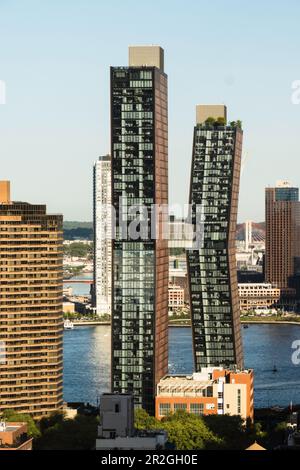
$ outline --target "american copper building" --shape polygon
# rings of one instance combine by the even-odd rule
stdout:
[[[10,183],[1,181],[0,186],[0,411],[10,409],[31,414],[37,419],[63,407],[63,348],[62,285],[62,265],[63,221],[61,215],[47,215],[45,205],[34,205],[24,202],[12,202],[10,198]]]
[[[235,255],[235,241],[243,131],[239,122],[227,123],[226,107],[222,105],[198,105],[197,110],[197,121],[194,132],[190,193],[190,199],[193,229],[199,234],[199,239],[192,249],[187,249],[187,258],[195,367],[197,373],[202,367],[221,366],[225,368],[237,367],[243,369],[243,358],[240,319],[240,314]]]
[[[164,72],[164,50],[157,46],[138,46],[129,48],[129,67],[111,67],[111,144],[112,166],[112,202],[116,212],[116,233],[112,245],[112,391],[120,393],[133,393],[136,407],[142,407],[154,415],[154,400],[156,384],[168,372],[168,241],[164,239],[161,228],[168,219],[164,214],[158,217],[156,226],[158,237],[153,236],[150,230],[150,217],[153,212],[153,204],[168,204],[168,121],[167,98],[167,76]],[[148,231],[136,239],[128,231],[129,225],[135,216],[130,215],[130,207],[140,208],[144,206],[147,210]],[[123,228],[119,227],[123,220]]]
[[[279,288],[286,302],[288,297],[292,297],[295,293],[293,287],[296,277],[300,272],[300,212],[299,189],[292,186],[286,181],[279,181],[275,187],[265,189],[266,227],[265,277],[266,281],[273,284],[273,286]]]

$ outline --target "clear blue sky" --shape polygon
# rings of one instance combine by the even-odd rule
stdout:
[[[5,80],[7,89],[7,105],[0,105],[0,178],[12,180],[14,200],[47,203],[50,212],[62,212],[67,220],[92,220],[92,165],[97,156],[109,152],[109,65],[127,65],[127,49],[129,44],[160,44],[165,50],[165,69],[169,76],[169,174],[171,203],[187,203],[193,129],[196,103],[227,103],[230,120],[242,119],[245,133],[244,148],[246,159],[241,180],[239,220],[252,219],[258,221],[264,219],[264,187],[275,183],[277,179],[287,179],[300,186],[300,107],[291,103],[291,83],[300,78],[300,37],[299,30],[300,4],[299,0],[242,2],[235,0],[215,0],[211,2],[199,0],[154,0],[150,2],[133,0],[0,0],[0,80]]]

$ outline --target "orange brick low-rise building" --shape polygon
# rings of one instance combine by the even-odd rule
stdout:
[[[239,415],[244,419],[250,418],[253,422],[254,407],[253,394],[253,370],[236,371],[232,370],[226,370],[222,368],[202,368],[202,371],[189,376],[166,376],[160,380],[157,387],[156,406],[156,418],[160,419],[180,409],[196,415],[220,414]]]
[[[23,451],[28,450],[32,450],[32,443],[33,439],[28,437],[27,432],[27,423],[21,422],[12,422],[10,423],[0,422],[0,450],[21,450]]]

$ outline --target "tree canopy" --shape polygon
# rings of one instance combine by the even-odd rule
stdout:
[[[1,419],[8,422],[23,422],[27,423],[27,432],[28,436],[33,438],[35,439],[39,437],[40,435],[40,431],[36,423],[30,415],[22,413],[17,413],[16,411],[9,409],[5,410],[4,410],[1,416]]]
[[[213,415],[201,416],[190,414],[183,410],[179,410],[175,413],[164,418],[160,421],[153,417],[149,416],[145,410],[139,409],[135,415],[135,425],[137,429],[162,429],[168,432],[168,441],[175,446],[176,450],[195,450],[199,449],[207,450],[244,449],[253,442],[257,438],[261,440],[264,436],[259,425],[253,425],[249,420],[246,424],[240,416],[218,415]]]

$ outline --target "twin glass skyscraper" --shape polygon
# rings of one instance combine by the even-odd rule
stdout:
[[[129,67],[111,67],[111,144],[112,166],[112,202],[116,215],[115,237],[112,244],[112,284],[112,390],[116,392],[134,393],[135,406],[144,408],[154,415],[154,400],[156,383],[168,372],[168,243],[160,234],[156,240],[152,236],[150,228],[150,218],[153,213],[153,205],[168,204],[168,148],[167,77],[164,71],[164,57],[162,48],[154,46],[129,48]],[[128,229],[134,217],[132,210],[147,210],[148,233],[144,233],[138,238],[131,236]],[[158,228],[163,222],[161,217],[158,222]]]
[[[150,219],[153,214],[153,205],[168,204],[168,142],[167,77],[164,71],[164,59],[163,50],[156,46],[129,48],[129,67],[111,67],[111,123],[112,201],[115,212],[115,235],[112,246],[112,391],[119,393],[134,393],[135,406],[145,408],[150,414],[154,414],[154,400],[157,382],[168,372],[168,240],[164,239],[161,230],[165,218],[162,214],[156,221],[158,237],[154,238],[150,232]],[[196,372],[206,366],[243,367],[235,254],[235,238],[242,140],[242,131],[238,122],[227,126],[225,106],[199,106],[197,110],[197,125],[194,131],[194,139],[190,194],[194,228],[196,228],[196,211],[200,204],[203,215],[203,244],[187,253],[188,263],[195,363]],[[148,231],[137,238],[128,232],[129,226],[136,216],[136,209],[147,208]]]
[[[236,227],[242,144],[242,132],[239,121],[227,125],[226,107],[221,105],[199,105],[197,109],[197,123],[194,129],[194,133],[190,191],[190,199],[193,227],[196,232],[196,224],[200,222],[201,238],[199,246],[187,251],[187,257],[193,337],[194,358],[196,371],[200,371],[203,366],[243,367],[238,289],[237,282],[235,250]],[[200,221],[196,220],[197,214],[201,214]]]

